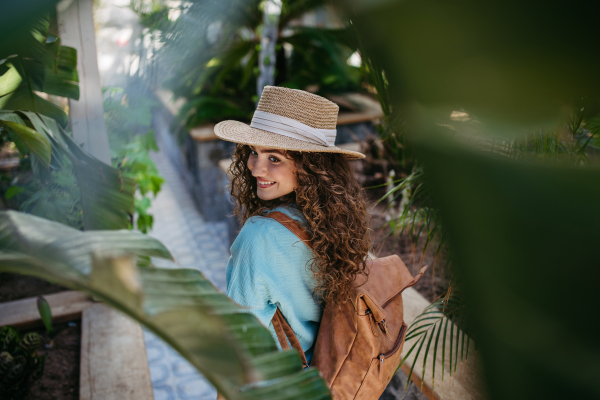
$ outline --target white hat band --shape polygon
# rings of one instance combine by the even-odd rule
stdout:
[[[253,116],[250,126],[256,128],[311,143],[329,147],[334,145],[337,132],[336,129],[317,129],[304,124],[296,120],[275,114],[256,110]]]

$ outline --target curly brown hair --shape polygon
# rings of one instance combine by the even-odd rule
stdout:
[[[312,248],[315,258],[311,259],[310,268],[316,279],[315,293],[325,302],[339,305],[345,301],[358,274],[366,275],[364,262],[371,247],[371,239],[366,201],[362,189],[356,180],[347,160],[342,154],[332,153],[284,151],[284,155],[294,161],[298,185],[295,191],[274,200],[262,200],[257,195],[257,180],[246,165],[251,151],[248,145],[237,144],[228,173],[231,177],[230,190],[232,200],[236,203],[235,212],[242,226],[249,218],[281,205],[295,203],[303,213],[308,223]]]

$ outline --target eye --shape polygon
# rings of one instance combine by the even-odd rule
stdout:
[[[250,153],[252,154],[250,155],[257,156],[258,155],[256,151],[251,149]]]
[[[269,156],[271,157],[269,158],[272,162],[276,163],[281,161],[277,158],[278,157],[273,156]]]

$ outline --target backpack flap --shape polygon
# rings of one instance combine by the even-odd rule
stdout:
[[[364,279],[361,275],[361,282],[357,288],[357,295],[355,299],[355,305],[358,309],[358,301],[363,293],[368,293],[373,300],[382,306],[387,300],[392,298],[399,294],[404,288],[411,284],[414,279],[410,272],[400,258],[396,255],[392,255],[387,257],[379,258],[367,261],[368,279]]]
[[[396,254],[391,256],[368,261],[367,266],[369,274],[367,282],[363,281],[357,289],[355,304],[356,309],[359,315],[369,314],[373,321],[373,334],[377,337],[379,332],[383,333],[379,342],[382,349],[390,350],[394,349],[403,326],[403,302],[401,294],[406,288],[415,284],[425,271],[427,267],[423,268],[416,277],[412,276],[403,262]]]

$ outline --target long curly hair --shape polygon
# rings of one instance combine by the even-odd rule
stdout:
[[[294,161],[298,185],[295,191],[274,200],[262,200],[257,195],[257,182],[247,165],[251,150],[247,145],[237,144],[228,173],[231,177],[230,192],[236,206],[234,211],[243,226],[247,219],[281,205],[295,203],[303,213],[308,223],[314,257],[310,262],[310,268],[316,279],[315,294],[325,302],[339,305],[345,301],[358,274],[366,275],[364,262],[371,247],[370,223],[363,191],[354,176],[347,160],[340,153],[328,153],[285,151],[285,156]]]

